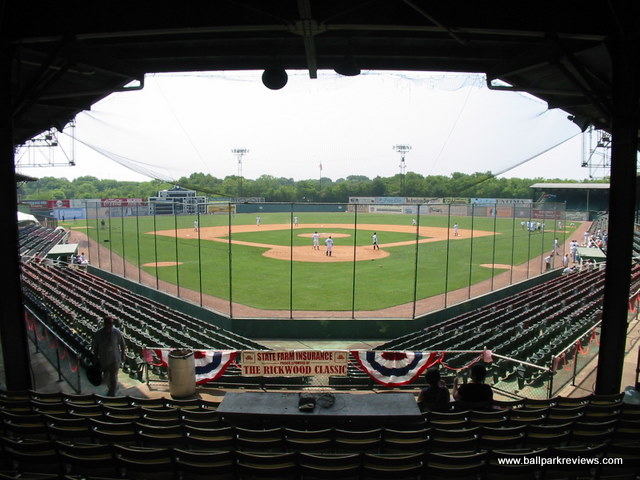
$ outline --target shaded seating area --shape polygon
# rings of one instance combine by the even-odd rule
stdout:
[[[27,478],[31,475],[46,474],[114,478],[216,478],[274,477],[279,478],[447,478],[465,474],[469,478],[497,478],[501,475],[513,474],[515,478],[546,478],[559,467],[554,462],[529,464],[525,473],[517,463],[505,464],[498,459],[507,458],[624,458],[625,463],[581,466],[583,474],[595,479],[601,471],[620,475],[638,468],[640,456],[640,406],[622,403],[623,395],[607,396],[589,395],[579,399],[557,397],[544,404],[528,405],[526,401],[498,404],[490,419],[486,413],[469,410],[448,414],[426,411],[417,423],[394,428],[375,425],[327,425],[323,428],[301,429],[275,423],[235,424],[217,417],[217,403],[194,399],[182,403],[169,398],[103,397],[99,395],[40,394],[35,391],[1,391],[0,396],[0,442],[2,449],[0,472],[4,476]],[[574,414],[577,403],[580,414],[559,424],[553,415],[564,410]],[[43,402],[59,409],[53,413],[44,413],[40,408]],[[198,415],[203,415],[198,427],[193,423]]]

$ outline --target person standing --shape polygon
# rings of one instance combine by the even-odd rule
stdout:
[[[552,266],[552,262],[554,254],[553,251],[552,253],[544,258],[545,266],[545,271],[547,271],[551,270]]]
[[[197,232],[198,232],[198,229],[199,225],[198,220],[194,220],[194,231]]]
[[[314,232],[312,236],[313,242],[313,249],[315,250],[319,250],[319,235],[317,231],[315,232]]]
[[[373,249],[375,250],[379,250],[379,248],[377,234],[375,231],[372,236]]]
[[[103,379],[108,388],[107,396],[116,396],[118,381],[118,374],[121,363],[125,361],[126,355],[126,346],[122,333],[118,328],[114,326],[115,320],[113,317],[109,316],[103,319],[103,327],[97,331],[94,335],[92,348],[103,374]]]
[[[577,239],[576,241],[575,239],[571,241],[570,246],[570,253],[572,260],[575,265],[576,262],[576,257],[578,245]]]
[[[453,232],[455,237],[458,237],[459,235],[459,227],[457,223],[454,223],[453,228]]]
[[[326,250],[325,255],[330,256],[332,256],[332,250],[334,242],[331,236],[330,236],[325,240]]]
[[[295,216],[293,218],[293,225],[294,227],[298,225],[298,218],[299,217]]]
[[[262,217],[258,216],[256,218],[256,225],[259,226],[260,226],[261,222],[261,218]]]

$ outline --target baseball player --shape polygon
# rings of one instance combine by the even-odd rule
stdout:
[[[372,236],[373,249],[375,250],[379,250],[379,248],[377,234],[375,231],[374,234]]]
[[[328,256],[332,256],[332,250],[334,242],[331,236],[330,236],[325,240],[326,250],[325,254]]]
[[[312,237],[313,241],[313,247],[311,247],[315,250],[319,250],[319,235],[317,231],[315,232],[314,232]]]

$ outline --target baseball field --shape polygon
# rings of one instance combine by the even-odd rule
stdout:
[[[161,281],[208,295],[264,310],[366,311],[383,309],[470,286],[499,274],[527,265],[533,275],[542,272],[542,264],[529,262],[551,252],[555,237],[562,246],[578,225],[562,228],[554,221],[548,221],[544,231],[532,233],[522,228],[520,218],[421,216],[413,226],[411,217],[405,215],[350,213],[261,213],[258,226],[256,214],[111,217],[86,220],[86,232],[95,242]],[[111,261],[102,253],[98,259],[94,251],[91,263],[103,267]],[[330,235],[335,242],[330,257],[326,253],[325,241]],[[319,248],[313,249],[312,238],[315,231],[319,236]],[[371,239],[375,232],[380,248],[374,250]],[[458,224],[456,236],[453,224]]]

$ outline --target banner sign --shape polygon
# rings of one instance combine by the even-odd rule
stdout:
[[[330,375],[346,376],[349,355],[349,351],[291,350],[286,351],[243,351],[241,365],[242,375],[247,376],[297,376]]]
[[[106,207],[117,207],[136,206],[141,205],[146,203],[145,199],[141,198],[105,198],[101,200],[101,206]]]

